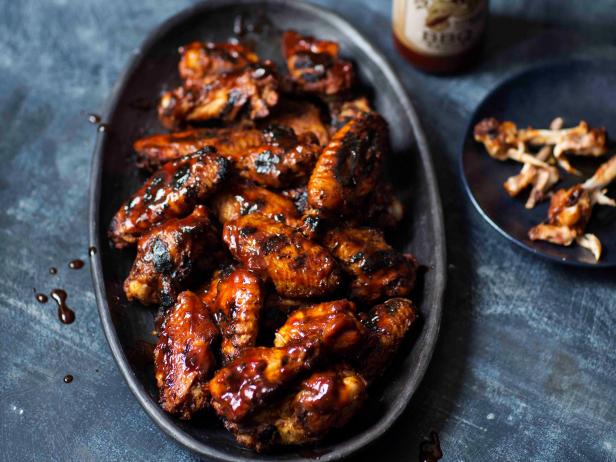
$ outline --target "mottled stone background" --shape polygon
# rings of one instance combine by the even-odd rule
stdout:
[[[616,1],[495,0],[482,64],[464,77],[438,78],[418,73],[395,54],[390,41],[390,1],[320,0],[354,22],[386,54],[397,69],[423,121],[437,167],[448,232],[449,282],[440,341],[426,378],[404,416],[384,438],[364,455],[365,460],[416,461],[419,440],[433,428],[439,431],[447,460],[616,461],[616,272],[581,271],[548,263],[512,246],[480,218],[462,191],[455,162],[469,115],[485,94],[506,76],[522,67],[558,56],[587,55],[616,58]],[[190,1],[1,0],[0,11],[0,457],[5,461],[75,460],[195,460],[194,456],[163,435],[138,406],[116,368],[99,324],[88,268],[77,272],[66,267],[70,258],[87,258],[87,197],[90,162],[96,131],[83,114],[101,110],[117,76],[147,33],[164,19],[189,5]],[[65,287],[78,319],[70,327],[59,324],[53,304],[41,305],[34,300],[33,289],[48,292],[55,287]],[[76,377],[70,385],[62,382],[67,372]],[[47,274],[51,265],[60,268],[57,277]]]

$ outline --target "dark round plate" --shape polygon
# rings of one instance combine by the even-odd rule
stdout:
[[[430,156],[415,112],[396,76],[381,54],[352,26],[340,17],[322,8],[290,0],[211,0],[195,6],[170,19],[154,30],[135,55],[116,84],[103,118],[109,129],[99,134],[92,164],[90,206],[90,243],[99,250],[92,258],[92,271],[101,321],[113,355],[132,392],[148,414],[168,435],[205,458],[232,461],[265,460],[303,460],[307,457],[317,457],[323,461],[342,458],[372,442],[386,431],[400,414],[417,388],[427,368],[438,336],[446,274],[445,245],[441,206]],[[203,417],[189,421],[181,421],[163,412],[158,406],[151,351],[154,310],[127,302],[122,291],[122,283],[128,272],[134,255],[131,251],[117,251],[108,247],[106,233],[110,220],[119,206],[143,182],[143,176],[135,169],[132,142],[143,135],[161,131],[154,108],[148,103],[156,100],[162,89],[177,84],[178,47],[194,40],[225,41],[232,35],[234,21],[238,14],[270,24],[255,41],[256,51],[264,57],[280,60],[280,30],[291,29],[339,41],[343,56],[351,57],[357,64],[362,83],[373,90],[373,103],[389,123],[393,150],[388,167],[389,177],[406,202],[408,215],[395,241],[401,250],[413,252],[428,269],[415,299],[423,318],[423,325],[413,338],[405,343],[381,385],[371,389],[367,406],[351,425],[310,449],[284,448],[274,453],[258,454],[240,447],[215,417],[206,412]]]
[[[516,198],[509,198],[502,186],[505,180],[520,171],[522,165],[513,161],[499,162],[489,157],[482,144],[475,142],[473,138],[473,126],[484,117],[494,117],[501,120],[512,120],[519,126],[547,127],[556,116],[564,117],[566,127],[576,125],[581,120],[585,120],[592,126],[603,126],[612,134],[616,134],[616,110],[611,102],[616,100],[616,61],[567,60],[555,62],[530,69],[505,80],[484,99],[475,112],[470,122],[466,133],[461,156],[461,170],[466,190],[480,214],[503,235],[520,246],[536,254],[558,262],[579,266],[600,267],[616,266],[616,208],[596,206],[586,231],[597,235],[603,246],[603,256],[597,263],[590,252],[574,244],[569,247],[558,246],[545,242],[531,241],[527,235],[529,229],[547,218],[548,201],[538,204],[532,211],[524,208],[528,193],[522,193]],[[591,175],[595,168],[608,158],[591,159],[568,156],[572,163],[584,173],[584,178]],[[568,187],[583,180],[561,171],[561,180],[554,188]]]

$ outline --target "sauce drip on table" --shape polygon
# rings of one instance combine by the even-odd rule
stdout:
[[[75,259],[75,260],[70,261],[68,265],[70,269],[79,269],[83,268],[84,264],[84,262],[83,261],[79,259]]]
[[[35,296],[36,300],[40,303],[42,304],[47,303],[48,299],[48,298],[45,294],[41,293],[36,293]]]
[[[63,379],[64,383],[71,383],[73,380],[73,376],[71,374],[67,374]]]
[[[75,314],[66,304],[67,294],[64,290],[60,289],[54,289],[50,294],[58,306],[58,316],[60,321],[65,324],[71,324],[75,319]]]
[[[56,275],[58,271],[57,268],[53,267],[49,268],[49,274],[52,275]]]
[[[89,113],[87,114],[88,122],[94,125],[98,125],[101,121],[101,117],[97,114],[91,113]]]
[[[443,454],[442,450],[440,446],[440,441],[437,432],[433,431],[430,434],[430,439],[424,441],[420,444],[419,453],[419,462],[436,462],[442,458]]]

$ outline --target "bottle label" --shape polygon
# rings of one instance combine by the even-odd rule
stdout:
[[[403,37],[401,37],[406,45],[415,50],[427,55],[438,56],[449,56],[463,52],[471,48],[479,39],[484,27],[487,14],[487,0],[405,0]]]

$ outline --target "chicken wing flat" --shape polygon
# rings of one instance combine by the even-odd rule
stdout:
[[[339,307],[339,311],[329,316],[322,316],[315,319],[298,320],[289,330],[289,342],[286,346],[264,347],[254,347],[243,350],[238,357],[226,366],[218,370],[210,382],[211,402],[216,412],[227,421],[233,423],[240,422],[269,403],[300,378],[302,374],[312,369],[316,363],[326,361],[334,352],[338,354],[355,352],[363,338],[357,331],[364,332],[362,325],[349,310],[352,304],[348,301],[330,302],[330,305]],[[340,313],[352,318],[354,322],[341,321]],[[315,328],[317,323],[327,335],[318,335]],[[300,332],[305,328],[305,336]],[[324,306],[321,310],[326,311]]]
[[[286,322],[276,333],[274,343],[276,347],[319,342],[331,353],[339,356],[351,354],[361,342],[362,338],[366,335],[366,331],[355,315],[355,306],[353,302],[343,299],[335,301],[322,303],[302,308],[292,312]]]
[[[235,128],[209,129],[194,129],[176,133],[152,135],[141,139],[133,144],[137,153],[138,165],[151,168],[208,146],[214,147],[220,155],[231,161],[242,177],[264,186],[276,188],[291,186],[308,178],[321,150],[316,137],[310,132],[298,135],[290,128],[272,125],[263,130]]]
[[[254,273],[242,268],[229,267],[219,271],[214,275],[212,285],[216,283],[216,289],[210,289],[210,295],[215,295],[214,299],[208,304],[209,310],[220,330],[222,336],[221,347],[223,363],[227,363],[239,355],[242,350],[255,345],[259,326],[259,320],[263,304],[264,296],[261,282]]]
[[[208,381],[216,366],[213,351],[213,345],[218,337],[218,331],[198,296],[186,290],[179,295],[175,304],[165,315],[157,345],[154,351],[155,374],[159,393],[159,400],[163,410],[188,420],[193,414],[207,406],[208,398]]]
[[[340,227],[328,231],[324,236],[323,244],[341,264],[345,271],[353,277],[350,289],[350,298],[365,303],[372,303],[385,298],[407,296],[415,286],[417,266],[415,259],[411,256],[401,254],[387,244],[381,231],[369,228],[360,228]]]
[[[227,244],[233,256],[247,268],[255,272],[263,278],[271,280],[280,295],[292,298],[304,298],[321,296],[334,292],[341,282],[341,274],[336,262],[326,249],[307,239],[297,230],[259,214],[249,214],[225,224],[222,238]]]
[[[197,205],[190,215],[180,219],[172,218],[152,228],[139,239],[136,257],[129,275],[124,283],[124,290],[128,300],[137,300],[146,305],[153,304],[161,304],[166,307],[174,303],[176,296],[183,284],[188,283],[195,272],[205,271],[211,267],[212,262],[219,258],[216,254],[220,252],[222,242],[220,241],[217,228],[212,221],[208,212],[203,205]]]
[[[311,207],[326,215],[344,215],[350,212],[357,212],[356,208],[373,192],[380,179],[383,160],[389,151],[387,125],[383,118],[376,113],[361,115],[349,122],[337,132],[321,154],[311,175],[308,184],[308,202]]]
[[[242,109],[247,107],[250,119],[264,118],[268,115],[271,107],[276,105],[279,97],[278,90],[278,78],[273,63],[267,61],[262,63],[252,64],[240,71],[223,74],[213,79],[204,81],[202,85],[182,86],[162,94],[159,102],[158,111],[159,119],[166,128],[176,128],[184,123],[201,122],[216,119],[227,121],[234,121]]]
[[[322,119],[320,109],[315,105],[307,101],[291,99],[285,99],[279,103],[271,116],[265,120],[268,124],[289,127],[298,135],[309,133],[313,133],[318,139],[320,146],[325,146],[329,140],[329,131]]]
[[[171,218],[181,217],[190,213],[198,201],[202,200],[214,192],[224,179],[229,169],[228,161],[216,153],[214,149],[208,148],[166,164],[149,178],[144,184],[118,211],[112,220],[109,232],[109,236],[116,248],[122,248],[134,243],[148,230],[154,225]]]
[[[299,227],[300,221],[297,210],[292,200],[284,196],[255,185],[241,184],[235,184],[216,195],[214,199],[214,207],[217,212],[219,221],[224,224],[229,221],[236,220],[242,216],[254,213],[258,213],[279,222],[284,223],[291,227]]]
[[[369,383],[382,374],[391,361],[407,333],[419,319],[419,312],[410,300],[402,298],[394,298],[374,307],[367,313],[362,313],[361,318],[369,333],[357,360],[357,370]]]
[[[300,383],[289,396],[281,401],[258,412],[246,422],[238,424],[227,423],[227,428],[232,432],[239,443],[260,452],[276,445],[304,445],[321,439],[331,431],[346,425],[362,406],[367,396],[367,388],[365,380],[357,373],[348,367],[342,365],[334,368],[314,373]]]
[[[226,74],[240,71],[252,64],[257,64],[259,60],[258,56],[251,50],[241,44],[202,42],[196,41],[180,48],[181,58],[179,64],[179,73],[186,86],[191,87],[203,84],[204,81],[209,81],[213,78],[222,74]]]
[[[293,82],[300,90],[311,93],[316,93],[324,95],[334,95],[348,90],[353,86],[355,79],[355,73],[352,63],[339,58],[339,47],[337,43],[330,41],[316,39],[310,36],[303,36],[294,31],[288,31],[283,34],[282,51],[287,63],[287,67]]]

